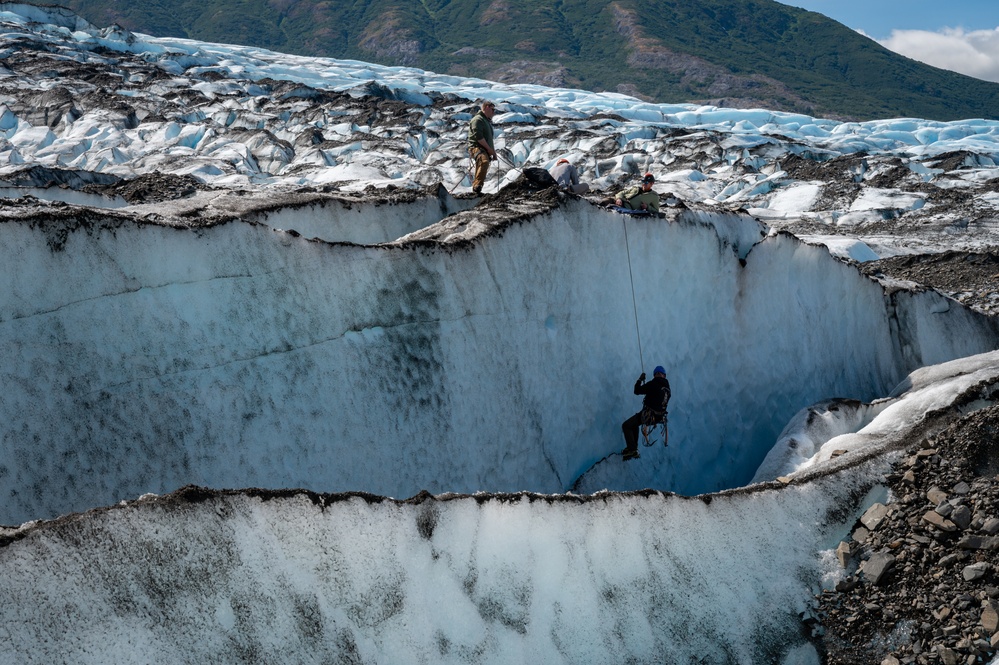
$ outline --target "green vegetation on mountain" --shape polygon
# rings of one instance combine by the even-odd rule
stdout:
[[[891,52],[871,40],[822,15],[764,0],[197,0],[146,0],[142,3],[124,3],[119,0],[63,0],[63,4],[99,27],[116,23],[134,32],[256,46],[293,54],[354,59],[390,65],[406,65],[454,75],[624,93],[659,102],[697,102],[792,111],[844,119],[911,117],[944,120],[999,117],[999,85],[927,66]]]

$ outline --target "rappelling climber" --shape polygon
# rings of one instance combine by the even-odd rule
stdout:
[[[476,195],[480,195],[487,176],[490,161],[497,159],[497,155],[494,147],[494,132],[491,120],[495,112],[495,104],[491,101],[486,101],[481,104],[480,109],[470,121],[467,139],[469,154],[474,164],[474,172],[472,186],[472,190]]]
[[[658,366],[653,370],[653,380],[645,382],[646,374],[643,372],[635,383],[634,394],[639,395],[644,395],[643,409],[621,424],[626,444],[622,454],[623,460],[630,460],[640,457],[638,450],[639,427],[653,427],[660,424],[665,425],[667,417],[667,407],[671,394],[670,386],[666,376],[665,368]],[[668,443],[664,436],[664,447]]]
[[[640,185],[634,186],[621,191],[615,196],[614,205],[633,210],[639,210],[655,212],[659,212],[659,195],[651,189],[655,182],[655,177],[650,173],[645,173]]]

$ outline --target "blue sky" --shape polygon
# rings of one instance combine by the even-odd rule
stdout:
[[[994,0],[957,0],[947,3],[936,1],[908,0],[786,0],[781,3],[821,13],[842,23],[848,27],[859,30],[876,39],[887,39],[893,30],[922,30],[935,32],[947,28],[962,28],[966,30],[994,30],[999,24],[999,4]]]
[[[948,2],[917,0],[786,0],[782,3],[821,13],[876,40],[889,49],[916,60],[983,79],[999,82],[999,2],[995,0],[952,0]]]

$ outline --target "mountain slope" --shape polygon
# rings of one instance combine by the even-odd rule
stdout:
[[[871,40],[822,15],[764,0],[443,0],[379,0],[332,3],[316,0],[151,0],[140,5],[109,0],[66,0],[65,4],[98,27],[117,23],[127,29],[154,35],[257,46],[295,54],[350,58],[390,65],[410,65],[443,73],[513,82],[616,91],[661,102],[703,102],[736,107],[761,107],[843,119],[867,119],[902,116],[948,120],[976,117],[995,118],[999,107],[999,85],[930,67],[890,52]]]

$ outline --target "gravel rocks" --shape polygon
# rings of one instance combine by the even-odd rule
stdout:
[[[861,271],[873,276],[884,276],[916,282],[934,288],[968,306],[989,315],[999,314],[999,253],[992,251],[979,252],[950,251],[942,253],[896,256],[860,264]]]
[[[891,500],[871,506],[855,526],[863,541],[853,537],[838,546],[837,557],[846,563],[846,578],[818,596],[820,635],[816,640],[827,664],[969,664],[988,662],[999,650],[999,536],[999,445],[999,406],[992,406],[966,416],[939,434],[910,449],[886,478]]]

